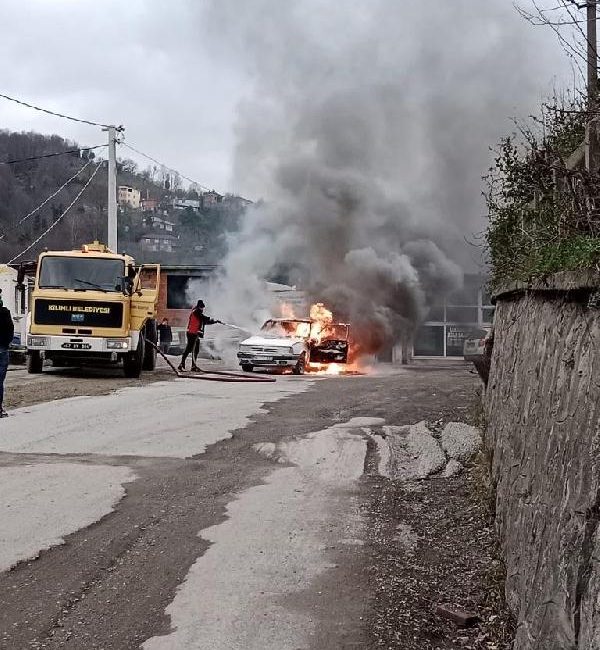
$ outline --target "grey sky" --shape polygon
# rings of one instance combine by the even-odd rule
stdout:
[[[326,34],[330,50],[348,47],[349,39],[359,38],[362,29],[374,29],[367,3],[361,0],[320,1],[297,0],[299,24],[279,31],[277,21],[291,19],[288,11],[260,14],[271,6],[259,0],[224,1],[227,11],[218,11],[219,4],[200,0],[157,1],[153,0],[0,0],[0,51],[3,72],[0,91],[49,108],[94,120],[124,124],[128,141],[204,184],[221,190],[261,192],[269,188],[244,180],[242,170],[234,168],[238,104],[254,100],[253,86],[282,78],[276,65],[285,63],[295,43],[283,42],[280,35],[296,34],[301,59],[302,49]],[[490,15],[487,31],[465,32],[463,44],[457,37],[456,25],[447,36],[437,21],[435,33],[427,33],[428,11],[435,11],[436,3],[447,9],[455,0],[439,0],[422,3],[425,12],[414,12],[415,2],[406,2],[405,21],[399,11],[389,18],[398,21],[397,48],[387,52],[396,61],[399,53],[404,47],[409,66],[416,38],[436,38],[440,57],[448,56],[448,47],[465,46],[475,65],[482,50],[485,54],[482,64],[494,67],[493,52],[502,57],[502,41],[490,48],[490,42],[513,30],[523,42],[523,68],[514,73],[529,82],[523,97],[510,97],[503,105],[514,106],[513,114],[528,114],[538,98],[549,92],[557,76],[569,79],[567,64],[551,33],[524,25],[506,0],[472,0],[473,11]],[[103,141],[104,135],[93,128],[48,117],[0,100],[0,127],[15,130],[31,130],[62,135],[92,145]],[[261,42],[248,58],[243,45],[249,37]],[[386,39],[395,30],[395,24],[379,25]],[[339,71],[340,82],[353,73],[351,68]],[[498,134],[511,128],[508,120],[498,126]],[[274,70],[272,76],[267,68],[269,56]],[[336,71],[329,71],[329,79],[336,79]],[[256,21],[248,21],[248,14],[255,14]]]

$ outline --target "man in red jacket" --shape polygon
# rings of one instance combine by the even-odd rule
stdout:
[[[205,326],[222,322],[204,315],[205,304],[202,300],[198,300],[196,307],[191,312],[189,317],[186,335],[187,337],[187,344],[182,356],[181,362],[178,368],[179,371],[186,371],[185,364],[188,355],[194,351],[198,339],[204,338],[204,334]],[[192,356],[192,362],[191,371],[200,371],[196,364],[194,356]]]

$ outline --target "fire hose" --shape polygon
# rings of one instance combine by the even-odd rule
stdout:
[[[276,381],[274,377],[242,375],[239,373],[224,371],[213,371],[209,372],[201,370],[193,374],[184,373],[180,372],[156,344],[156,343],[146,338],[146,342],[152,346],[156,351],[166,362],[177,377],[184,378],[200,379],[208,381],[215,381],[235,383],[272,383]]]

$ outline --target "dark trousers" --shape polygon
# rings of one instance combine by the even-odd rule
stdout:
[[[0,410],[3,404],[4,388],[4,383],[6,376],[8,366],[9,358],[9,352],[7,348],[0,348]]]
[[[198,334],[194,334],[187,332],[186,335],[187,339],[187,343],[181,359],[181,364],[184,365],[189,354],[193,354],[192,358],[194,366],[197,358],[193,353],[198,339]]]

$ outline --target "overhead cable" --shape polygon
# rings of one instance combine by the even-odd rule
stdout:
[[[9,265],[26,253],[44,238],[66,215],[91,183],[103,163],[99,162],[94,171],[88,180],[70,204],[56,220],[36,239],[26,248],[11,259],[8,263]]]
[[[186,176],[177,170],[161,162],[149,155],[135,148],[126,142],[121,140],[120,144],[126,147],[132,151],[140,155],[171,172],[177,173],[180,177],[198,186],[203,190],[209,191],[208,187]]]
[[[25,158],[6,161],[0,161],[0,165],[9,165],[37,160],[47,158],[70,154],[79,153],[83,151],[88,151],[100,148],[107,146],[106,144],[96,145],[96,146],[73,149],[60,152],[46,154]]]
[[[104,128],[109,128],[110,125],[105,124],[83,119],[81,119],[40,107],[4,94],[0,93],[0,97],[23,106],[54,116],[76,122]]]
[[[89,166],[95,161],[89,160],[86,164],[82,166],[79,170],[66,181],[52,194],[48,197],[39,205],[19,220],[15,227],[18,227],[42,208],[52,199],[58,195],[62,190],[78,176]]]
[[[126,147],[132,151],[163,167],[169,171],[178,174],[180,177],[197,186],[204,191],[210,191],[210,188],[187,176],[183,174],[177,170],[163,163],[149,155],[135,148],[126,142],[121,140],[119,144],[120,144]],[[252,202],[244,197],[240,196],[241,199]]]

